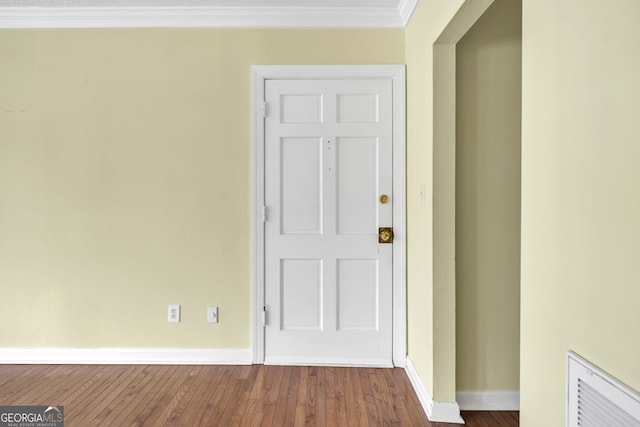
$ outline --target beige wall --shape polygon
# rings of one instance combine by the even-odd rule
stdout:
[[[456,313],[456,390],[519,390],[520,242],[520,158],[521,110],[521,2],[517,0],[496,0],[457,44],[456,63],[457,79],[456,96]]]
[[[523,121],[522,158],[522,317],[521,382],[521,426],[564,426],[565,388],[565,350],[573,350],[633,388],[640,391],[640,344],[638,328],[640,324],[640,190],[640,122],[638,118],[640,90],[640,4],[635,0],[599,1],[595,0],[525,0],[523,7]]]
[[[135,347],[250,348],[251,330],[251,156],[250,67],[254,64],[339,64],[404,63],[404,32],[400,30],[102,30],[0,31],[0,325],[0,347]],[[181,324],[167,324],[167,304],[182,304]],[[220,324],[205,324],[205,306],[219,305]]]
[[[408,355],[432,397],[438,400],[455,401],[455,375],[451,373],[455,368],[455,326],[447,323],[450,319],[446,315],[444,321],[438,318],[439,313],[434,309],[434,305],[440,302],[433,282],[433,218],[433,132],[433,45],[464,2],[463,0],[435,0],[420,2],[406,30],[407,92],[407,200],[408,232],[407,275]],[[422,186],[425,192],[423,204],[420,195]],[[436,331],[436,325],[447,324]],[[448,366],[441,370],[440,363]],[[451,308],[451,301],[444,301]],[[445,341],[436,345],[437,340]]]

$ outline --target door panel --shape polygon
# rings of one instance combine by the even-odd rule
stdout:
[[[392,136],[391,79],[320,79],[316,80],[268,80],[264,83],[268,114],[265,120],[265,200],[268,216],[265,226],[265,300],[268,320],[265,329],[265,363],[310,364],[328,364],[392,366],[392,245],[378,243],[378,227],[392,227]],[[380,194],[389,195],[389,203],[380,203]]]
[[[322,230],[322,163],[321,138],[282,138],[280,147],[281,157],[281,191],[280,195],[281,229],[282,234],[320,234]]]
[[[281,330],[321,329],[322,260],[314,259],[282,259],[281,264],[281,277],[280,306],[282,311],[281,322]]]
[[[377,94],[338,94],[337,99],[337,121],[340,123],[377,123],[379,120],[378,110],[379,112],[379,99]]]
[[[323,101],[322,94],[282,94],[280,102],[280,109],[281,113],[280,122],[289,124],[294,123],[322,123]]]
[[[377,138],[370,137],[356,138],[337,138],[338,153],[337,157],[338,195],[338,234],[370,234],[376,232],[378,220],[377,215],[377,166],[378,144]]]
[[[341,259],[338,263],[337,285],[338,293],[338,330],[347,330],[351,329],[364,330],[376,330],[378,326],[377,300],[378,294],[378,259],[363,260]]]

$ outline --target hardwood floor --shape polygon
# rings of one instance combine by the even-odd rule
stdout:
[[[426,417],[404,371],[400,369],[344,368],[322,367],[244,366],[72,365],[0,365],[0,405],[63,405],[65,413],[65,426],[296,426],[419,426],[444,427],[452,424],[430,423]],[[518,412],[465,412],[463,416],[468,427],[518,427]]]

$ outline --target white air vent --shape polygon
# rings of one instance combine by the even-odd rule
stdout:
[[[640,394],[631,389],[572,352],[567,352],[567,371],[568,375],[567,390],[567,427],[640,427]]]

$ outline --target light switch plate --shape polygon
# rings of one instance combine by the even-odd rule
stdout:
[[[218,323],[218,308],[217,306],[215,307],[207,307],[207,319],[208,323]]]

